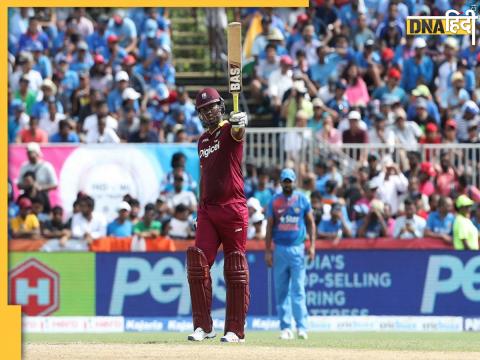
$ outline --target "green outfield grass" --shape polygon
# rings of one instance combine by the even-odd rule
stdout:
[[[405,333],[345,332],[341,333],[311,332],[307,341],[298,340],[282,341],[278,339],[278,332],[248,332],[245,346],[272,346],[314,348],[384,350],[438,351],[466,351],[471,352],[480,351],[480,333]],[[107,334],[24,334],[23,342],[27,344],[107,343],[142,344],[188,344],[192,346],[215,345],[222,346],[218,338],[200,343],[194,343],[186,341],[187,333],[161,332],[163,333],[129,333]]]

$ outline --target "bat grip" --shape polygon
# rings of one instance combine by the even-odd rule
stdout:
[[[235,112],[239,112],[239,95],[240,94],[236,93],[231,94],[233,95],[233,111]]]

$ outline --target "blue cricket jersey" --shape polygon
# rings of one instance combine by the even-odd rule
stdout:
[[[287,197],[282,193],[274,195],[267,209],[267,218],[273,217],[274,221],[272,237],[274,243],[286,246],[298,245],[304,242],[306,237],[306,232],[305,215],[311,211],[311,206],[307,198],[301,193],[295,190],[291,196]]]

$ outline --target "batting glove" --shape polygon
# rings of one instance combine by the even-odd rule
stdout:
[[[232,127],[236,129],[241,128],[245,128],[248,124],[248,117],[246,113],[244,112],[232,112],[230,113],[229,122],[231,123]]]

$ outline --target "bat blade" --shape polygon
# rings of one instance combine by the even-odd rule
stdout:
[[[237,22],[233,22],[228,24],[227,34],[228,32],[228,69],[229,87],[229,91],[233,96],[233,107],[235,112],[239,112],[238,99],[239,94],[242,90],[242,56],[241,33],[241,23]]]

